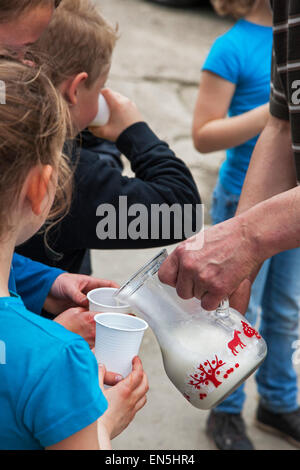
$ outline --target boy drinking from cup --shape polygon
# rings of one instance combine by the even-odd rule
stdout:
[[[196,185],[190,172],[184,162],[177,158],[165,142],[160,141],[144,121],[135,104],[123,96],[108,89],[103,89],[109,74],[112,54],[117,38],[116,30],[104,19],[93,4],[88,0],[63,0],[55,13],[48,29],[37,43],[33,51],[44,57],[48,72],[55,86],[59,88],[69,105],[72,121],[78,132],[88,127],[98,112],[98,99],[100,91],[104,96],[110,109],[110,119],[107,125],[92,130],[99,136],[116,142],[116,146],[130,161],[135,177],[129,178],[122,175],[119,168],[115,168],[101,161],[98,156],[77,146],[72,155],[73,161],[77,163],[76,172],[76,192],[70,214],[60,225],[59,231],[49,233],[49,247],[45,247],[42,237],[36,237],[22,249],[21,253],[43,262],[74,272],[80,269],[83,257],[87,249],[127,249],[146,248],[179,242],[175,228],[182,225],[182,219],[174,221],[170,219],[170,235],[164,239],[161,224],[157,228],[158,236],[152,237],[151,226],[151,213],[152,205],[192,205],[193,215],[200,200]],[[119,196],[127,196],[127,208],[141,202],[146,208],[148,229],[145,235],[135,238],[128,235],[123,237],[108,234],[106,238],[97,236],[96,228],[101,220],[97,214],[98,207],[109,202],[113,207],[118,221],[123,210],[119,200]],[[52,58],[48,64],[48,54]],[[128,223],[132,220],[129,215]]]

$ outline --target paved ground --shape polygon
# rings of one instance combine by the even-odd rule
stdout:
[[[230,24],[227,20],[217,18],[210,9],[184,10],[177,10],[154,5],[143,0],[98,0],[97,2],[106,16],[113,22],[119,22],[120,38],[114,57],[114,63],[109,84],[112,88],[130,97],[137,103],[148,122],[161,138],[167,140],[176,153],[189,164],[195,177],[206,208],[206,223],[210,224],[209,211],[211,193],[215,183],[219,166],[224,156],[223,152],[207,155],[200,155],[193,148],[190,134],[192,115],[199,79],[201,66],[212,42],[216,36],[226,30]],[[170,382],[164,372],[159,347],[152,332],[148,331],[145,336],[141,350],[141,356],[150,381],[150,388],[147,405],[137,416],[135,420],[125,432],[114,441],[114,448],[122,450],[159,449],[173,450],[184,449],[213,449],[204,432],[207,412],[200,411],[188,404]],[[154,255],[158,249],[139,251],[103,251],[93,253],[94,275],[113,279],[121,283],[125,280]],[[252,377],[246,384],[247,398],[244,413],[250,436],[257,449],[294,449],[288,443],[276,437],[262,432],[254,426],[254,418],[257,401],[255,382]],[[126,167],[126,173],[130,175],[130,171]]]

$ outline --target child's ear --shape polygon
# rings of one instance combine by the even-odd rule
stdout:
[[[53,173],[53,167],[49,165],[45,165],[41,167],[36,167],[32,169],[29,178],[26,196],[30,203],[33,213],[38,216],[42,213],[42,204],[47,192],[48,187]]]
[[[67,101],[70,105],[76,105],[78,100],[78,94],[81,88],[85,83],[88,77],[88,75],[86,72],[82,72],[78,74],[77,75],[66,82],[65,90],[63,90],[63,93]]]

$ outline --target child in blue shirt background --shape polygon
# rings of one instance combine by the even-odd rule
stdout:
[[[211,214],[213,225],[226,220],[235,215],[251,156],[258,138],[265,126],[269,115],[268,106],[270,90],[272,47],[272,14],[269,0],[211,0],[218,14],[228,14],[236,18],[237,22],[224,34],[216,39],[203,66],[201,80],[194,114],[193,129],[193,138],[195,147],[199,152],[204,153],[226,149],[226,158],[219,171],[219,176],[213,195]],[[261,308],[260,332],[268,343],[268,356],[256,375],[260,401],[257,412],[257,423],[262,426],[262,422],[268,417],[276,415],[293,416],[298,419],[290,420],[295,429],[296,444],[300,446],[300,418],[297,400],[297,376],[292,364],[293,342],[298,338],[298,323],[300,280],[299,276],[300,250],[296,249],[281,253],[265,262],[252,287],[252,292],[247,314],[247,318],[252,324],[256,323],[258,313]],[[219,449],[254,449],[253,445],[247,435],[241,413],[245,399],[245,394],[242,386],[210,413],[207,425],[207,432]]]
[[[6,450],[63,449],[100,449],[111,449],[110,440],[121,432],[145,403],[145,394],[149,387],[139,359],[134,359],[132,373],[109,390],[103,392],[104,367],[100,368],[99,378],[97,362],[86,341],[57,323],[43,318],[29,311],[16,293],[9,290],[10,269],[15,246],[22,243],[38,231],[50,214],[54,199],[56,209],[64,210],[64,201],[56,198],[57,185],[64,189],[71,173],[62,154],[69,116],[65,102],[42,71],[3,56],[0,60],[0,76],[6,85],[6,104],[0,107],[0,240],[0,336],[1,346],[5,345],[5,355],[1,354],[0,373],[0,448]],[[98,440],[98,417],[100,430]]]

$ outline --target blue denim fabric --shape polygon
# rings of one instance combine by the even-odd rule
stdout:
[[[259,331],[267,343],[268,349],[267,357],[255,375],[261,403],[269,410],[276,413],[289,412],[294,410],[298,407],[297,398],[297,375],[293,365],[292,358],[294,351],[293,344],[298,338],[298,321],[300,302],[300,248],[280,253],[265,262],[262,267],[252,287],[251,297],[246,317],[251,324],[257,328],[258,319],[260,320]],[[219,180],[213,193],[211,216],[214,225],[234,216],[237,206],[239,197],[226,191]],[[215,410],[230,413],[241,413],[245,399],[244,383],[215,409]]]

